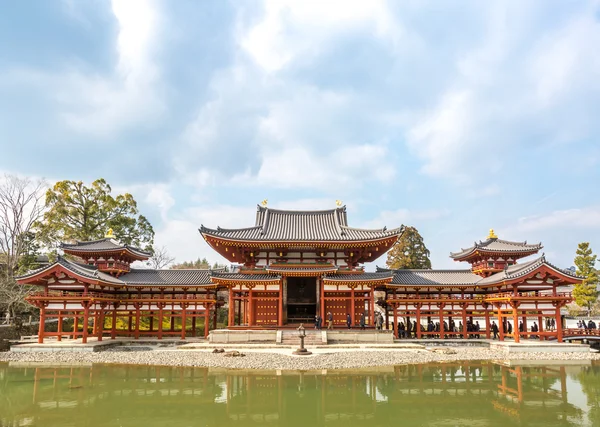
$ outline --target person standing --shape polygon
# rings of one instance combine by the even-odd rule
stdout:
[[[327,328],[328,330],[332,330],[333,328],[333,316],[331,312],[328,312],[327,317]]]
[[[493,339],[495,340],[497,339],[499,330],[497,324],[493,320],[491,327],[491,328],[493,335]]]
[[[360,326],[361,330],[365,330],[365,315],[366,314],[362,313],[360,319]]]
[[[349,313],[347,313],[346,319],[347,329],[351,329],[351,325],[352,321],[351,317]]]

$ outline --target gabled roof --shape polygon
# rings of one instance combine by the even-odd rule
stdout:
[[[455,253],[451,253],[450,257],[456,260],[465,258],[476,252],[487,253],[498,253],[514,254],[520,256],[532,254],[538,252],[542,247],[542,243],[531,244],[527,244],[527,242],[516,242],[498,239],[499,238],[488,238],[486,241],[474,242],[474,245]]]
[[[280,210],[258,206],[255,226],[246,228],[232,229],[219,228],[213,230],[202,225],[199,231],[205,236],[212,236],[230,240],[265,241],[347,241],[375,240],[390,237],[398,236],[402,233],[403,227],[390,230],[385,229],[361,229],[348,227],[347,223],[346,206],[330,210],[310,211],[302,211]]]
[[[152,256],[152,254],[128,245],[124,245],[112,238],[104,238],[99,240],[89,241],[78,241],[72,244],[66,243],[61,243],[60,247],[66,252],[76,254],[83,253],[127,251],[132,255],[141,259],[146,259]]]
[[[195,269],[166,269],[162,270],[146,269],[130,269],[132,270],[119,278],[128,285],[182,285],[198,286],[199,285],[212,285],[210,278],[211,270]]]
[[[63,267],[70,272],[81,277],[100,281],[106,283],[118,285],[124,285],[124,282],[108,274],[101,272],[94,266],[86,265],[73,262],[59,256],[55,263],[36,269],[16,278],[20,283],[24,283],[24,280],[41,274],[47,271],[49,272],[59,266]]]
[[[546,261],[544,254],[542,256],[531,261],[513,265],[502,271],[485,278],[483,278],[479,281],[478,285],[482,286],[486,285],[495,284],[506,281],[517,279],[521,277],[526,276],[544,265],[554,271],[559,275],[567,276],[576,280],[582,280],[583,278],[578,276],[569,270],[561,269]]]

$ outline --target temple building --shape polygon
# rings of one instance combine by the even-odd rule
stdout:
[[[146,261],[152,254],[120,243],[110,232],[105,239],[87,242],[63,243],[61,249],[67,256],[18,278],[19,284],[37,287],[26,299],[40,309],[39,342],[46,336],[81,338],[86,343],[90,334],[100,340],[104,337],[129,336],[177,337],[196,336],[197,319],[201,318],[205,338],[217,325],[217,308],[228,307],[227,327],[231,329],[277,329],[314,321],[317,314],[326,320],[331,312],[334,327],[346,327],[347,317],[354,328],[362,319],[372,329],[377,312],[383,312],[387,327],[392,323],[396,337],[400,336],[399,323],[419,325],[412,331],[417,338],[433,335],[441,338],[476,335],[490,338],[492,321],[499,326],[501,341],[508,337],[518,341],[521,337],[554,338],[562,341],[562,327],[549,331],[543,330],[543,319],[551,317],[561,326],[560,308],[573,299],[564,286],[580,282],[580,278],[547,262],[544,256],[523,263],[519,259],[538,253],[542,245],[501,240],[491,231],[487,239],[451,255],[454,260],[468,262],[472,268],[461,270],[392,270],[379,267],[376,272],[366,272],[362,264],[376,261],[396,243],[405,228],[360,229],[349,226],[345,206],[319,211],[290,211],[258,206],[254,225],[238,229],[201,227],[199,231],[209,246],[236,266],[233,270],[159,270],[130,267],[134,261]],[[58,332],[48,332],[43,329],[47,317],[58,318]],[[62,327],[64,318],[74,318],[75,328],[67,333]],[[535,321],[540,329],[535,334],[527,332]],[[475,323],[482,319],[480,331],[466,327]],[[126,327],[117,327],[118,319],[126,319]],[[78,325],[88,325],[93,318],[92,331]]]

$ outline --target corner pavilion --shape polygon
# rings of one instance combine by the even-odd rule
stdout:
[[[209,228],[201,226],[200,233],[213,250],[238,266],[233,273],[222,270],[160,270],[131,268],[131,262],[147,260],[152,254],[122,244],[111,235],[97,241],[62,243],[61,248],[70,258],[59,257],[55,263],[30,272],[18,278],[19,284],[35,286],[37,290],[28,295],[26,300],[40,309],[39,343],[47,336],[81,338],[85,344],[90,334],[87,328],[77,328],[94,320],[91,335],[100,340],[104,338],[152,336],[158,338],[196,336],[196,319],[203,318],[203,335],[207,338],[210,328],[217,327],[217,308],[226,304],[229,309],[227,323],[229,329],[276,329],[313,321],[318,313],[324,318],[331,311],[335,327],[346,327],[346,315],[350,315],[353,326],[357,326],[363,313],[371,328],[374,323],[376,304],[382,307],[388,324],[397,325],[400,320],[421,325],[433,320],[441,325],[461,322],[465,325],[474,318],[485,318],[486,326],[495,320],[500,327],[500,339],[530,337],[528,322],[537,321],[540,329],[535,335],[541,339],[554,338],[562,342],[560,309],[573,299],[564,287],[581,282],[580,278],[547,262],[544,256],[521,263],[519,259],[538,253],[543,245],[501,240],[491,231],[487,239],[451,255],[454,260],[468,262],[472,268],[459,270],[394,270],[378,268],[376,272],[365,272],[362,263],[375,261],[387,252],[402,234],[404,228],[359,229],[348,226],[346,207],[317,211],[287,211],[258,206],[254,226],[239,229]],[[58,332],[45,332],[44,327],[46,318],[58,318]],[[483,326],[481,332],[470,332],[465,328],[457,335],[466,338],[471,334],[490,336],[490,328]],[[553,317],[558,327],[553,331],[543,331],[543,318]],[[63,318],[73,318],[75,327],[69,332],[63,331]],[[436,334],[442,338],[458,334],[443,327]],[[506,320],[513,324],[513,334],[506,334],[501,326]],[[127,319],[127,329],[116,329],[117,317]],[[417,328],[417,339],[432,334]],[[147,319],[149,326],[140,328],[141,319]],[[106,328],[106,317],[111,317],[110,328]],[[519,321],[525,325],[521,333],[518,327]],[[375,292],[385,296],[376,301]]]

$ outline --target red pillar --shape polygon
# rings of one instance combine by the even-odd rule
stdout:
[[[251,288],[249,289],[248,306],[248,326],[251,327],[254,325],[254,314],[253,293],[253,289]]]
[[[420,303],[416,303],[416,320],[417,326],[416,335],[417,339],[421,339],[422,338],[421,329],[421,305]]]
[[[38,332],[38,343],[43,343],[44,341],[45,320],[45,308],[43,305],[40,309],[40,316]]]
[[[73,332],[72,339],[76,339],[77,338],[78,328],[78,320],[79,320],[77,315],[75,315],[74,318],[73,328]]]
[[[163,335],[163,311],[164,307],[162,303],[159,306],[158,328],[158,339],[162,339]]]
[[[209,334],[209,325],[210,321],[209,319],[210,309],[210,305],[206,305],[205,307],[204,322],[205,320],[204,331],[204,338],[207,338]]]
[[[465,339],[467,339],[469,338],[467,328],[467,319],[466,308],[467,304],[466,303],[463,303],[462,305],[461,303],[462,313],[463,334],[463,338]]]
[[[192,330],[191,332],[193,337],[197,336],[196,335],[196,318],[197,312],[193,312],[192,315],[192,323],[191,328],[192,326]],[[205,310],[206,312],[206,309]]]
[[[104,309],[105,308],[101,307],[98,317],[97,334],[98,341],[102,341],[103,337],[104,328],[105,314]]]
[[[512,306],[513,312],[513,338],[516,343],[520,343],[520,334],[518,326],[518,303],[516,303]]]
[[[557,336],[557,342],[563,342],[563,329],[562,320],[560,312],[561,306],[557,304],[555,315],[556,330]]]
[[[393,314],[393,324],[394,336],[397,338],[399,338],[398,324],[397,319],[397,307],[396,303],[394,303],[392,304]]]
[[[351,326],[354,326],[355,324],[355,292],[354,288],[351,288],[351,297],[350,301],[351,307],[350,306],[351,318]]]
[[[499,335],[499,339],[500,341],[504,341],[504,330],[503,325],[504,327],[503,320],[501,306],[497,306],[498,314],[498,323]]]
[[[216,329],[217,329],[218,323],[218,306],[215,302],[215,304],[213,307],[213,326],[212,324],[213,330]]]
[[[485,305],[484,310],[485,322],[486,326],[486,338],[489,339],[491,338],[491,324],[489,312],[488,307],[488,305]]]
[[[135,335],[134,337],[136,340],[139,339],[140,333],[140,306],[136,304],[136,318],[135,331]]]
[[[186,314],[187,316],[187,310],[186,312],[187,307],[182,305],[182,316],[181,314],[182,323],[181,336],[181,340],[185,340],[186,336],[186,327],[187,319]]]
[[[61,341],[62,340],[63,322],[63,316],[62,311],[59,311],[58,314],[58,318],[57,333],[58,333],[57,337],[57,341]]]
[[[444,318],[444,314],[443,310],[446,304],[442,303],[440,305],[439,315],[440,319],[439,321],[440,323],[440,339],[444,339],[445,338],[444,321],[443,323]],[[441,298],[441,293],[440,296]]]
[[[116,307],[114,307],[112,313],[112,318],[111,339],[116,339],[116,332],[117,314]]]
[[[88,333],[89,313],[89,305],[86,301],[85,307],[84,305],[83,327],[82,343],[87,343]]]
[[[233,326],[234,326],[235,320],[235,307],[234,292],[232,288],[229,288],[228,310],[228,326],[229,328]]]

